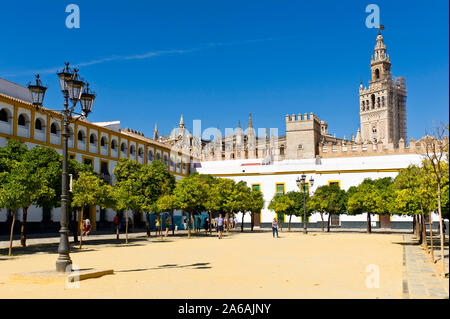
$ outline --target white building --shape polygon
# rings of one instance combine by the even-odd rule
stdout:
[[[217,177],[229,178],[238,181],[245,181],[249,186],[258,188],[264,194],[265,206],[260,215],[255,217],[254,223],[263,227],[270,227],[272,219],[276,216],[274,212],[266,208],[276,192],[300,191],[296,183],[296,178],[305,173],[308,181],[312,176],[314,184],[310,189],[311,196],[319,186],[337,183],[342,189],[346,190],[352,186],[357,186],[366,178],[373,179],[387,177],[395,178],[399,171],[411,164],[420,164],[423,159],[423,155],[412,153],[410,154],[386,155],[378,155],[358,157],[343,157],[314,159],[287,160],[274,162],[268,165],[264,165],[261,159],[247,160],[217,161],[208,161],[198,164],[195,170],[202,174],[210,174]],[[365,228],[367,218],[366,214],[352,216],[348,215],[332,216],[332,226],[337,226],[355,228]],[[412,216],[387,216],[382,222],[382,227],[391,228],[412,228]],[[309,220],[309,227],[321,227],[321,218],[319,213],[314,213]],[[302,227],[301,218],[292,216],[292,227]],[[380,222],[378,215],[372,215],[373,226],[380,227]],[[245,214],[244,223],[250,224],[250,214]],[[438,221],[438,215],[434,214],[431,220]],[[241,221],[242,216],[240,213],[237,220]],[[328,216],[325,214],[323,219],[327,220]]]

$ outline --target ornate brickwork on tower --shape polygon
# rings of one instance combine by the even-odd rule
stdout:
[[[360,99],[360,110],[361,132],[360,137],[358,137],[357,142],[375,142],[392,143],[397,147],[400,139],[407,140],[406,123],[406,87],[404,78],[397,78],[394,82],[391,72],[391,64],[389,56],[386,52],[386,47],[383,42],[383,37],[380,32],[377,37],[375,46],[370,65],[371,71],[371,78],[368,89],[361,82],[359,91]]]

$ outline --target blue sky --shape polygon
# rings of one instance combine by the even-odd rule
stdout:
[[[42,0],[38,1],[2,1],[0,8],[0,25],[2,32],[2,43],[0,47],[0,76],[25,86],[37,71],[48,86],[45,107],[61,109],[62,99],[54,69],[62,66],[65,61],[80,65],[80,74],[88,80],[98,95],[89,119],[93,121],[122,120],[122,127],[130,127],[152,136],[155,121],[165,136],[178,122],[181,113],[189,129],[194,119],[202,119],[202,127],[236,127],[239,119],[246,128],[249,111],[252,115],[255,127],[277,127],[284,133],[284,114],[313,112],[329,123],[329,131],[341,137],[355,133],[359,125],[359,105],[358,88],[361,77],[366,85],[370,76],[369,63],[378,30],[365,28],[366,5],[376,3],[381,9],[381,21],[386,27],[383,33],[395,76],[405,76],[408,90],[408,136],[418,138],[440,121],[448,122],[449,90],[449,31],[448,1],[307,1],[142,1]],[[66,29],[66,5],[74,3],[80,7],[81,21],[80,29]]]

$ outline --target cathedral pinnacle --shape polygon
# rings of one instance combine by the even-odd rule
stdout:
[[[185,128],[184,119],[183,120],[183,115],[181,115],[179,126],[179,128]]]

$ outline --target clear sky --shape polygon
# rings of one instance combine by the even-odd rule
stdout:
[[[243,1],[184,1],[128,1],[56,0],[25,1],[2,1],[0,8],[1,43],[0,48],[0,77],[24,85],[38,72],[49,87],[44,106],[56,109],[61,108],[62,98],[55,72],[66,60],[80,67],[80,74],[88,80],[98,95],[90,121],[120,120],[123,127],[130,127],[151,136],[155,122],[165,135],[176,125],[182,113],[187,127],[191,128],[193,119],[202,119],[202,127],[236,128],[239,119],[246,128],[249,111],[253,116],[254,127],[278,127],[283,134],[285,114],[313,112],[329,123],[329,132],[348,137],[359,128],[359,101],[358,92],[360,77],[366,86],[370,77],[369,63],[378,30],[365,28],[366,6],[373,2],[381,8],[381,23],[387,27],[382,33],[391,59],[393,76],[405,76],[408,90],[407,111],[409,137],[418,138],[440,121],[449,122],[449,1]],[[72,2],[80,7],[80,29],[68,29],[65,24],[66,16],[65,8]]]

